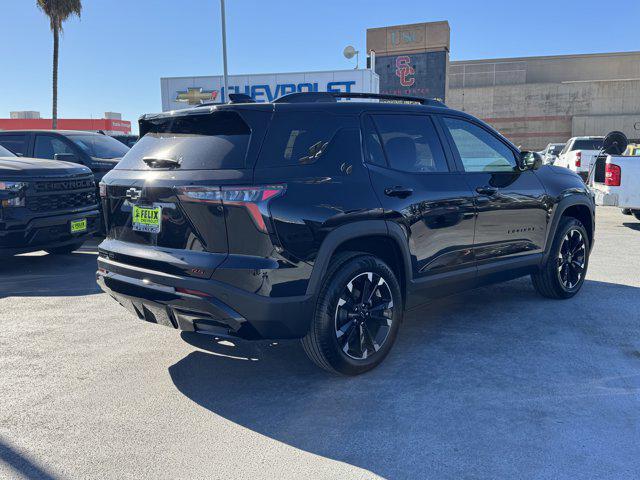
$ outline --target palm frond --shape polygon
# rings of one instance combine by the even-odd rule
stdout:
[[[36,0],[38,8],[49,17],[51,29],[56,29],[62,32],[63,24],[70,16],[74,15],[81,16],[82,8],[81,0]]]

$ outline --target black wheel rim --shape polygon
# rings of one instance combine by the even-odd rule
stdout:
[[[586,257],[586,244],[582,234],[579,230],[573,229],[568,231],[563,240],[560,249],[557,260],[557,268],[559,279],[563,287],[567,290],[571,290],[577,287],[583,278],[585,273]]]
[[[339,347],[349,357],[358,360],[365,360],[380,350],[388,338],[393,323],[394,303],[390,288],[384,278],[374,272],[365,272],[358,275],[348,282],[339,297],[335,315],[335,331]]]

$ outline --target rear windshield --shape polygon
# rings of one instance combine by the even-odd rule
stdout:
[[[245,169],[247,152],[251,133],[250,128],[236,112],[218,112],[212,114],[183,116],[179,117],[164,117],[147,121],[148,132],[137,142],[119,163],[116,168],[122,170],[145,170],[150,168],[143,159],[168,159],[178,161],[180,170]]]
[[[71,134],[66,136],[92,158],[111,159],[123,157],[130,149],[125,145],[111,137],[104,135],[93,135]]]
[[[603,139],[577,139],[574,143],[571,149],[572,151],[579,150],[600,150],[603,145]]]
[[[549,151],[550,154],[557,154],[563,149],[564,145],[558,145],[554,146],[551,146],[548,151]]]

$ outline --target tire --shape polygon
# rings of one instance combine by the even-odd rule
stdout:
[[[634,214],[633,212],[634,217],[638,220],[640,220],[640,211],[634,211]]]
[[[403,302],[399,283],[391,268],[378,258],[364,253],[348,252],[337,255],[332,261],[325,276],[317,301],[313,319],[308,333],[302,340],[303,347],[308,357],[318,366],[330,372],[350,376],[362,374],[372,369],[381,363],[388,354],[394,344],[403,315]],[[362,302],[363,294],[368,297]]]
[[[84,242],[76,243],[59,247],[45,249],[49,254],[58,255],[65,255],[70,254],[75,251],[81,248]]]
[[[533,284],[537,292],[545,297],[555,299],[567,299],[572,297],[581,289],[587,272],[590,248],[589,239],[586,230],[580,221],[572,217],[563,217],[560,222],[547,260],[539,272],[531,275]]]

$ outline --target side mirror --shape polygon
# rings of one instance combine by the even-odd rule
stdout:
[[[81,163],[81,162],[75,154],[63,153],[59,154],[54,154],[54,160],[64,161],[68,162],[77,163]]]
[[[542,156],[537,152],[525,151],[521,153],[520,162],[522,170],[536,170],[540,168],[543,163]]]

